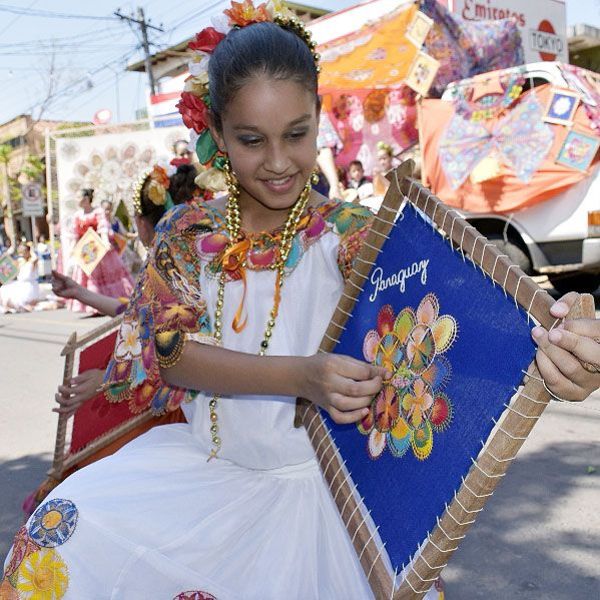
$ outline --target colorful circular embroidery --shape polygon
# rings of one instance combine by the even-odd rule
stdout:
[[[27,533],[27,529],[24,525],[18,531],[14,539],[11,551],[10,559],[4,573],[5,577],[11,577],[17,570],[24,558],[30,554],[40,549],[40,547],[31,540]]]
[[[31,539],[38,545],[49,548],[55,547],[61,545],[67,541],[75,529],[79,512],[71,500],[59,499],[52,499],[45,503],[36,510],[31,519],[28,532]]]
[[[197,591],[188,591],[182,592],[173,598],[173,600],[217,600],[216,597],[206,592],[195,590]]]
[[[401,458],[410,448],[417,459],[426,460],[433,450],[434,432],[443,432],[450,424],[453,414],[452,402],[442,390],[450,378],[451,368],[449,361],[443,355],[452,345],[457,335],[457,323],[451,315],[439,315],[439,303],[435,294],[427,294],[420,303],[416,311],[407,306],[396,315],[390,305],[382,306],[377,316],[377,327],[366,333],[363,344],[363,353],[367,361],[375,365],[384,367],[393,374],[372,402],[371,411],[357,426],[361,434],[369,436],[367,447],[369,456],[374,459],[382,455],[386,447],[394,457]]]
[[[52,548],[43,548],[25,558],[19,567],[16,587],[20,600],[58,600],[65,595],[68,585],[68,573],[66,565],[58,553]]]

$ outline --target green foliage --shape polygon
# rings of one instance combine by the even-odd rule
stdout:
[[[25,174],[30,181],[37,181],[41,178],[45,171],[45,166],[44,162],[40,157],[33,155],[29,155],[26,160],[24,165],[21,170],[21,173]]]

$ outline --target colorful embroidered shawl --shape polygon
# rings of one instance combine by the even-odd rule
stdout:
[[[207,204],[188,206],[179,206],[168,212],[156,228],[156,240],[138,281],[118,334],[114,352],[105,376],[105,394],[110,401],[136,403],[132,408],[136,413],[148,407],[156,414],[174,410],[184,401],[190,401],[196,396],[196,391],[170,386],[160,378],[160,367],[169,367],[177,362],[188,339],[205,343],[214,343],[213,330],[206,303],[199,285],[202,268],[216,274],[220,269],[219,260],[228,243],[223,212]],[[327,232],[332,231],[340,236],[338,262],[341,273],[346,277],[370,225],[372,216],[366,208],[352,204],[328,201],[309,210],[307,219],[296,237],[285,267],[290,271],[299,263],[305,250]],[[248,268],[252,270],[269,269],[275,257],[277,232],[249,237]],[[141,386],[141,393],[131,394]]]

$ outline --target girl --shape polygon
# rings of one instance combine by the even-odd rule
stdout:
[[[16,280],[0,287],[0,312],[31,312],[38,301],[40,293],[38,281],[38,258],[32,248],[33,244],[30,242],[25,243],[21,243],[18,248],[19,264],[19,270]]]
[[[166,172],[159,166],[144,170],[134,185],[132,201],[136,225],[141,241],[146,248],[151,245],[154,237],[154,228],[167,210],[173,207],[171,193],[180,199],[186,197],[190,192],[196,172],[188,169],[189,165],[183,165],[166,181]],[[100,391],[104,374],[104,369],[91,368],[73,377],[68,384],[60,385],[54,399],[59,405],[53,412],[71,415],[85,402],[97,396]],[[68,277],[53,270],[52,275],[52,289],[56,295],[66,299],[75,299],[85,305],[95,308],[99,313],[115,317],[125,311],[129,301],[125,298],[114,298],[96,293],[84,288]],[[107,446],[103,447],[69,471],[71,472],[98,459],[113,453],[130,440],[154,426],[167,423],[186,422],[180,409],[148,421],[116,439]],[[46,496],[58,483],[55,477],[49,477],[31,494],[27,496],[23,504],[23,509],[28,517]],[[156,201],[151,200],[149,192],[151,188],[154,192],[153,197]],[[93,428],[95,423],[88,423]]]
[[[321,405],[340,424],[358,421],[390,372],[347,357],[315,353],[337,302],[356,251],[371,222],[367,209],[325,199],[310,190],[309,179],[315,161],[318,109],[316,57],[296,29],[269,23],[264,4],[255,9],[246,1],[244,9],[227,11],[235,27],[224,37],[213,29],[196,36],[196,49],[213,52],[209,62],[210,132],[228,158],[229,196],[199,207],[178,207],[159,226],[154,246],[125,318],[106,380],[113,399],[127,401],[133,388],[141,386],[157,411],[182,406],[189,423],[156,427],[108,458],[76,473],[57,488],[18,535],[14,546],[25,550],[8,558],[7,579],[28,590],[42,561],[52,565],[55,585],[68,598],[368,599],[373,596],[319,469],[306,431],[292,426],[297,395]],[[566,397],[570,385],[580,386],[577,398],[587,395],[600,378],[580,368],[551,386]],[[206,104],[184,98],[184,108],[195,121],[202,153],[210,143],[205,130]],[[597,362],[600,347],[571,332],[586,348],[583,360]],[[563,350],[549,343],[551,365]],[[198,90],[202,95],[204,78],[196,74]],[[546,377],[552,367],[539,364]],[[48,524],[56,526],[48,537]]]
[[[149,248],[154,238],[156,226],[167,210],[182,202],[184,198],[192,197],[195,171],[191,165],[181,165],[169,179],[164,168],[157,165],[151,169],[144,170],[134,185],[132,201],[136,226],[140,240],[145,248]],[[93,308],[103,315],[116,316],[125,311],[129,298],[115,298],[96,293],[85,288],[70,278],[53,270],[52,277],[52,292],[58,296],[67,299],[73,299]],[[104,372],[97,369],[91,369],[75,377],[69,385],[59,385],[55,399],[59,405],[54,412],[72,414],[84,402],[97,394],[102,382]],[[149,192],[151,187],[155,190],[152,201]],[[177,202],[173,202],[171,195],[177,197]]]
[[[112,248],[112,246],[89,277],[88,277],[77,264],[73,269],[72,277],[78,284],[92,292],[116,298],[120,296],[129,296],[133,287],[133,281],[130,274],[125,267],[117,251]],[[101,207],[94,210],[92,205],[93,195],[93,189],[84,189],[81,193],[79,205],[81,210],[77,212],[73,220],[72,233],[75,243],[84,235],[89,228],[94,228],[109,246],[112,233],[110,223]],[[86,312],[90,314],[98,314],[96,310],[83,304],[77,300],[72,299],[67,302],[67,307],[74,312]]]

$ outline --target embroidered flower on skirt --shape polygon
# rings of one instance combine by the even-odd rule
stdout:
[[[68,540],[74,531],[77,523],[78,512],[73,502],[63,499],[55,498],[45,503],[36,510],[32,517],[28,531],[30,538],[37,544],[44,547],[49,548],[55,547],[63,544]]]
[[[21,600],[58,600],[65,595],[68,585],[68,571],[66,565],[56,550],[52,548],[43,548],[24,559],[17,573],[18,577],[16,585],[18,596]]]

